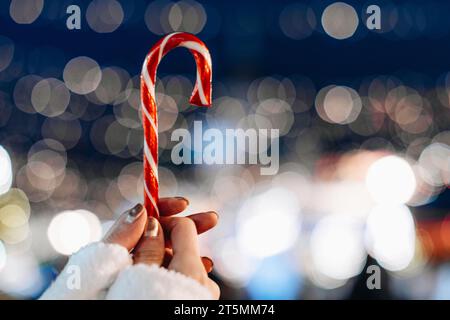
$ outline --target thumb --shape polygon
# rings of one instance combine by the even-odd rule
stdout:
[[[144,207],[139,203],[138,205],[122,214],[110,229],[104,237],[103,242],[107,243],[111,243],[118,244],[124,247],[129,251],[133,249],[141,237],[145,228],[147,217],[146,211]]]
[[[133,255],[135,264],[140,263],[149,264],[155,264],[161,266],[163,262],[165,252],[164,237],[162,229],[157,219],[153,217],[149,217],[148,220],[146,230],[134,250]]]

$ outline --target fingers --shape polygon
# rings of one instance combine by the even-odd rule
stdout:
[[[187,216],[195,223],[198,235],[199,234],[203,233],[213,228],[217,224],[218,220],[218,215],[217,213],[213,211],[208,211],[210,212],[199,213]]]
[[[104,242],[109,243],[121,245],[125,247],[129,251],[135,247],[144,231],[147,219],[147,215],[145,209],[140,203],[133,208],[127,211],[120,216],[106,234],[103,239]]]
[[[158,206],[159,210],[161,216],[170,216],[181,212],[185,210],[189,204],[189,202],[186,198],[182,197],[171,197],[169,198],[160,198],[158,202]]]
[[[197,227],[194,220],[186,217],[182,218],[174,218],[166,219],[163,226],[172,244],[172,251],[166,249],[166,263],[169,259],[168,269],[177,271],[200,282],[202,284],[206,286],[214,298],[219,298],[220,294],[219,288],[215,282],[208,278],[207,272],[212,270],[212,262],[208,257],[199,257],[199,248],[197,240]],[[171,253],[173,255],[171,259],[170,258]],[[208,216],[210,213],[206,213]]]
[[[200,258],[203,264],[205,271],[208,273],[212,272],[214,264],[211,258],[205,256]],[[162,265],[167,268],[169,265],[173,257],[173,253],[172,249],[166,248],[165,251],[165,253]]]
[[[198,234],[204,233],[212,228],[216,225],[218,221],[218,217],[217,213],[213,211],[208,211],[210,212],[198,213],[185,217],[191,219],[194,223]],[[160,217],[160,221],[163,227],[166,231],[173,228],[173,226],[177,223],[179,219],[186,219],[182,217]],[[169,234],[168,232],[165,233]]]
[[[163,262],[165,254],[164,237],[163,232],[159,223],[157,219],[151,216],[148,220],[147,228],[138,244],[136,246],[133,253],[134,264],[140,263],[149,264],[147,265],[155,264],[161,266]]]
[[[181,218],[171,219],[169,223],[164,224],[164,229],[169,235],[169,237],[172,243],[172,247],[174,258],[178,254],[182,256],[199,256],[199,249],[197,239],[197,232],[196,227],[193,221],[187,218]]]

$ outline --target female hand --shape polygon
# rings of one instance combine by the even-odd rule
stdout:
[[[214,227],[217,223],[218,216],[214,211],[194,214],[187,217],[174,217],[172,216],[183,211],[188,205],[188,199],[177,197],[175,198],[161,198],[158,204],[160,213],[159,223],[155,218],[148,218],[144,206],[138,205],[121,215],[105,236],[103,241],[107,243],[115,243],[123,246],[133,253],[133,263],[155,264],[176,271],[194,279],[209,289],[214,298],[218,298],[220,294],[219,286],[208,277],[207,273],[211,271],[213,266],[212,260],[206,257],[200,257],[197,239],[197,235],[202,233]]]

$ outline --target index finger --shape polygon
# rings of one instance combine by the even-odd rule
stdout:
[[[160,198],[158,201],[158,208],[161,216],[169,216],[174,215],[181,212],[185,210],[189,204],[189,202],[186,198],[182,197],[167,197],[165,198]]]

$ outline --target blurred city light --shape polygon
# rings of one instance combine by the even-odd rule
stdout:
[[[13,179],[13,175],[11,159],[7,151],[1,146],[0,147],[0,195],[6,193],[10,188],[12,184]]]
[[[300,218],[299,220],[300,207],[295,195],[288,190],[280,188],[274,188],[246,201],[238,213],[237,228],[237,237],[239,245],[244,251],[256,257],[265,257],[277,254],[290,248],[294,243],[297,237],[300,226]]]
[[[196,1],[192,0],[184,0],[175,2],[164,0],[159,0],[149,3],[145,13],[145,23],[150,31],[156,34],[161,35],[176,31],[183,31],[196,34],[202,31],[207,21],[207,15],[203,5]]]
[[[9,11],[11,17],[16,23],[21,24],[30,24],[34,22],[38,18],[42,11],[44,6],[44,0],[12,0],[10,4]]]
[[[67,107],[69,103],[70,99],[70,95],[69,91],[66,87],[63,82],[57,79],[53,78],[45,79],[38,82],[34,87],[31,94],[31,102],[35,110],[39,113],[44,115],[48,117],[54,117],[63,114]]]
[[[28,255],[22,254],[9,255],[6,264],[0,274],[0,290],[6,292],[12,296],[21,298],[28,297],[34,297],[42,291],[43,287],[48,284],[44,281],[37,262],[28,252]]]
[[[303,39],[308,37],[312,34],[316,27],[317,22],[315,14],[313,10],[305,5],[301,3],[296,3],[287,6],[284,8],[279,17],[279,21],[280,27],[284,34],[288,37],[297,40]]]
[[[324,11],[321,19],[323,28],[328,35],[336,39],[341,40],[346,39],[352,36],[355,32],[359,24],[359,19],[357,14],[354,8],[346,3],[341,2],[337,2],[328,6]]]
[[[332,87],[327,87],[319,92],[316,102],[316,109],[323,120],[331,123],[346,124],[354,122],[358,117],[362,108],[362,102],[357,92],[350,88],[343,86],[334,86]]]
[[[14,44],[9,38],[2,36],[0,36],[0,72],[6,69],[11,63],[13,59],[15,48]]]
[[[213,246],[213,257],[216,262],[215,265],[215,269],[217,272],[226,282],[234,287],[245,287],[259,264],[259,261],[245,254],[239,247],[235,239],[231,238],[221,239],[217,244]]]
[[[85,210],[76,210],[74,211],[65,211],[55,216],[52,220],[48,228],[47,234],[50,242],[54,249],[58,252],[65,255],[69,255],[77,251],[82,247],[92,242],[97,241],[100,239],[102,232],[102,228],[99,220],[96,215]]]
[[[248,284],[248,292],[251,299],[261,300],[270,299],[285,300],[296,299],[300,292],[302,285],[302,280],[297,270],[291,264],[288,259],[282,256],[274,256],[269,258],[264,259],[254,273]]]
[[[83,56],[81,57],[74,58],[67,63],[65,67],[63,76],[66,86],[73,92],[79,94],[87,94],[95,90],[98,86],[102,78],[102,74],[98,63],[94,60],[88,57]]]
[[[109,33],[113,32],[120,26],[123,21],[124,15],[123,9],[119,1],[113,0],[92,0],[87,8],[86,15],[86,19],[91,29],[99,33]]]
[[[386,156],[374,162],[369,168],[366,179],[366,185],[370,193],[375,201],[382,204],[405,204],[411,199],[416,189],[416,181],[414,172],[408,162],[396,156]]]
[[[0,241],[0,272],[6,264],[7,260],[7,255],[6,251],[5,246],[4,246],[2,241]]]
[[[353,277],[360,273],[365,263],[366,253],[363,243],[363,235],[361,226],[358,220],[335,215],[332,215],[320,220],[312,232],[310,249],[314,265],[318,271],[328,277],[339,280],[344,280]]]
[[[386,269],[393,271],[398,271],[406,268],[412,261],[415,251],[415,245],[416,241],[414,220],[409,209],[405,205],[388,204],[374,207],[367,220],[366,239],[366,244],[369,251],[378,261]]]

